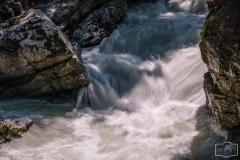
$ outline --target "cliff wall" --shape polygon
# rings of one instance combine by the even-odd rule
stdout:
[[[208,66],[208,72],[204,76],[205,79],[204,84],[204,89],[207,99],[208,106],[210,107],[213,116],[223,129],[227,130],[229,134],[229,139],[233,142],[240,142],[240,9],[240,0],[207,0],[208,8],[209,13],[208,14],[201,34],[202,40],[200,44],[200,48],[203,62]]]

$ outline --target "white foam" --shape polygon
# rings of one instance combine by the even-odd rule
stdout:
[[[94,48],[84,49],[82,55],[91,83],[89,87],[80,90],[77,106],[71,113],[67,113],[65,117],[55,117],[42,119],[38,122],[20,139],[1,145],[4,152],[2,156],[12,159],[39,159],[43,160],[56,159],[87,160],[153,160],[157,159],[161,160],[180,159],[192,158],[192,145],[202,143],[193,139],[198,135],[196,113],[201,105],[205,104],[205,96],[203,90],[203,73],[208,70],[202,62],[197,43],[199,40],[198,31],[203,21],[203,16],[181,13],[169,12],[162,0],[157,3],[145,3],[129,10],[125,19],[125,24],[121,26],[108,38],[103,41],[101,45]],[[152,31],[162,35],[166,34],[162,40],[158,38],[154,39]],[[173,47],[167,43],[160,43],[169,39],[173,39],[168,43],[177,44],[178,47]],[[151,59],[151,50],[159,51],[157,56]],[[164,48],[165,55],[161,59],[161,48]],[[140,43],[138,37],[142,39],[144,43]],[[197,18],[189,21],[189,17]],[[202,149],[196,152],[206,152]],[[140,53],[136,50],[145,51]],[[136,40],[134,34],[138,35]],[[209,143],[205,144],[211,147]]]

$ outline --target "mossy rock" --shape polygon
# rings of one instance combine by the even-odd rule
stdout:
[[[2,121],[0,121],[0,143],[2,143],[13,140],[15,138],[20,138],[22,134],[28,130],[32,124],[33,123],[32,120],[26,117],[21,117],[23,118],[17,118],[10,120],[12,119],[6,119]]]

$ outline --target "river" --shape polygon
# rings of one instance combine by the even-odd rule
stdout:
[[[13,160],[192,160],[217,159],[214,154],[214,147],[216,143],[222,143],[227,134],[220,130],[211,118],[209,110],[205,105],[205,95],[203,89],[203,75],[207,70],[201,59],[200,51],[198,45],[200,41],[200,32],[206,16],[205,2],[201,0],[170,0],[167,6],[164,0],[160,0],[156,2],[129,3],[128,10],[122,22],[114,32],[97,46],[83,49],[82,57],[91,83],[89,87],[80,89],[77,102],[72,99],[71,95],[63,95],[44,107],[45,99],[17,99],[0,102],[0,113],[3,118],[26,116],[32,118],[34,122],[32,128],[19,139],[0,145],[0,159]]]

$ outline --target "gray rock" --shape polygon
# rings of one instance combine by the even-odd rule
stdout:
[[[86,74],[82,63],[80,63],[78,59],[73,57],[74,52],[72,46],[65,37],[59,28],[47,18],[42,11],[32,9],[21,19],[19,24],[15,25],[5,32],[0,39],[0,98],[3,98],[15,96],[37,96],[46,95],[87,86],[89,82],[86,77]]]
[[[71,18],[74,13],[79,9],[80,5],[80,4],[79,0],[65,0],[61,1],[54,1],[56,2],[50,5],[39,6],[40,9],[44,11],[49,18],[55,23],[57,24],[61,23],[65,20]]]
[[[126,12],[127,6],[127,0],[60,0],[56,0],[51,2],[43,3],[45,1],[38,1],[34,7],[34,8],[38,8],[42,10],[54,23],[58,25],[61,29],[73,42],[76,41],[82,46],[87,46],[99,44],[103,38],[110,35],[120,22]]]
[[[91,12],[109,2],[111,1],[109,0],[84,0],[80,1],[78,10],[71,16],[67,22],[64,22],[67,24],[66,28],[67,28],[75,24],[77,24],[87,17]]]
[[[204,85],[204,89],[207,99],[209,107],[210,106],[212,113],[213,116],[217,121],[223,128],[228,130],[237,126],[240,124],[240,119],[238,113],[239,107],[240,109],[240,104],[239,100],[229,97],[222,93],[221,92],[216,84],[214,84],[211,74],[209,72],[205,74],[204,79],[205,77]]]
[[[42,0],[37,1],[35,0],[27,0],[29,1],[24,3],[30,4],[34,3],[35,5],[30,7],[41,9],[39,10],[41,10],[55,23],[61,26],[63,30],[70,27],[71,29],[71,26],[79,23],[91,13],[94,9],[99,8],[106,3],[110,1],[111,0],[50,0],[52,1]]]
[[[228,1],[220,0],[208,1],[210,7],[206,22],[203,28],[202,37],[203,38],[200,44],[200,48],[203,61],[207,65],[209,72],[205,77],[204,88],[207,98],[208,103],[213,115],[220,125],[229,132],[229,138],[236,142],[240,142],[240,72],[240,25],[239,27],[240,17],[239,11],[240,5],[240,0],[232,0]]]
[[[1,120],[0,123],[0,143],[2,143],[13,140],[15,138],[20,138],[23,132],[26,132],[30,127],[33,123],[32,120],[26,117],[22,117],[22,118],[9,119]]]
[[[116,1],[111,1],[107,3],[100,8],[91,12],[89,16],[80,23],[69,30],[65,32],[70,38],[73,41],[77,41],[80,46],[84,46],[95,45],[99,44],[103,38],[109,36],[112,32],[117,26],[125,14],[127,8],[127,4],[126,0],[114,0]]]

